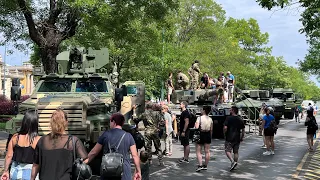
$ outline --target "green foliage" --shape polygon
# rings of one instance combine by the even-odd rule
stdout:
[[[180,70],[186,73],[194,60],[199,60],[202,73],[206,72],[212,77],[216,78],[220,72],[230,71],[235,75],[237,87],[243,88],[263,88],[282,87],[291,88],[300,93],[306,98],[320,99],[318,87],[308,79],[308,74],[287,65],[282,57],[275,57],[271,55],[272,47],[267,46],[269,35],[261,31],[257,21],[253,19],[246,20],[242,19],[226,18],[225,12],[220,5],[211,0],[181,0],[177,2],[168,0],[148,1],[108,1],[107,4],[97,0],[78,0],[72,5],[77,7],[85,4],[85,9],[91,9],[92,11],[81,14],[81,21],[74,36],[62,42],[60,48],[64,50],[71,46],[81,46],[98,48],[109,47],[111,62],[106,69],[111,69],[111,65],[117,64],[120,83],[129,80],[141,80],[145,82],[148,96],[160,96],[160,89],[167,77],[169,72],[175,73]],[[37,46],[34,46],[34,52],[30,60],[36,64],[39,60]],[[280,6],[290,2],[280,1],[273,1],[273,6]],[[316,50],[312,58],[317,58]],[[263,4],[264,7],[272,7],[267,4]]]
[[[319,56],[320,52],[319,48],[320,36],[320,10],[319,12],[320,6],[320,0],[305,0],[301,1],[287,0],[257,0],[259,5],[270,10],[273,8],[281,7],[282,8],[295,4],[299,4],[305,10],[301,14],[300,20],[303,26],[300,30],[300,33],[306,33],[310,47],[307,55],[306,55],[304,60],[298,60],[302,71],[309,72],[313,74],[320,75],[320,69]]]

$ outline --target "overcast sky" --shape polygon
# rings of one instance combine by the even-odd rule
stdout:
[[[253,18],[257,20],[260,26],[262,32],[269,32],[269,45],[273,47],[273,55],[278,56],[283,56],[289,65],[297,67],[296,63],[298,59],[303,59],[307,51],[308,47],[305,35],[298,32],[302,25],[299,21],[301,9],[297,9],[295,6],[290,9],[277,11],[269,11],[260,7],[255,0],[217,0],[218,3],[222,5],[223,8],[226,12],[227,16],[239,19],[243,18],[246,19]],[[7,64],[14,65],[20,65],[23,61],[27,61],[29,59],[29,55],[21,52],[15,52],[13,55],[7,56]],[[0,52],[3,58],[4,51],[4,47],[0,47]],[[316,82],[315,78],[311,78],[315,81]],[[318,86],[320,85],[317,81]],[[9,45],[9,49],[11,48]]]

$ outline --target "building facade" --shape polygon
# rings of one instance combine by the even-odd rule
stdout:
[[[15,78],[20,78],[21,95],[30,95],[33,91],[34,86],[34,82],[32,72],[33,72],[33,68],[31,64],[27,62],[24,62],[22,66],[10,66],[6,64],[2,63],[2,59],[0,55],[0,77],[2,84],[1,82],[0,90],[0,94],[3,94],[5,88],[5,95],[9,100],[10,98],[11,93],[12,79]]]

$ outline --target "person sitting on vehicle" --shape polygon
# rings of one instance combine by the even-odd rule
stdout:
[[[33,158],[35,151],[36,146],[40,138],[38,135],[38,116],[36,110],[28,110],[25,114],[22,121],[20,131],[16,134],[14,134],[10,141],[8,145],[8,151],[5,158],[5,164],[4,171],[1,177],[2,180],[7,179],[13,179],[11,180],[20,179],[28,180],[31,178],[30,174],[31,174],[33,162]],[[8,171],[11,163],[11,167],[10,172]],[[38,180],[38,175],[37,178]]]

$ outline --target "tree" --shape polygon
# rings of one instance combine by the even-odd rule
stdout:
[[[57,68],[55,60],[56,55],[59,53],[59,46],[61,42],[72,37],[76,34],[77,27],[85,20],[91,19],[92,20],[96,18],[96,16],[103,14],[107,19],[115,15],[122,15],[122,8],[131,8],[131,12],[137,9],[143,9],[148,17],[155,17],[160,18],[165,14],[168,9],[166,7],[174,5],[174,2],[170,0],[159,0],[150,2],[145,0],[135,1],[126,0],[122,1],[111,1],[89,0],[64,0],[66,1],[50,0],[48,4],[46,1],[24,0],[16,0],[12,1],[0,1],[0,30],[4,32],[5,40],[8,41],[14,41],[17,47],[21,47],[20,40],[32,40],[39,48],[42,62],[46,73],[50,73],[55,72]],[[114,19],[114,21],[106,25],[111,30],[114,24],[119,26],[122,24],[121,19]],[[113,6],[119,6],[118,12],[111,11]],[[129,18],[124,15],[123,14],[122,19]]]

